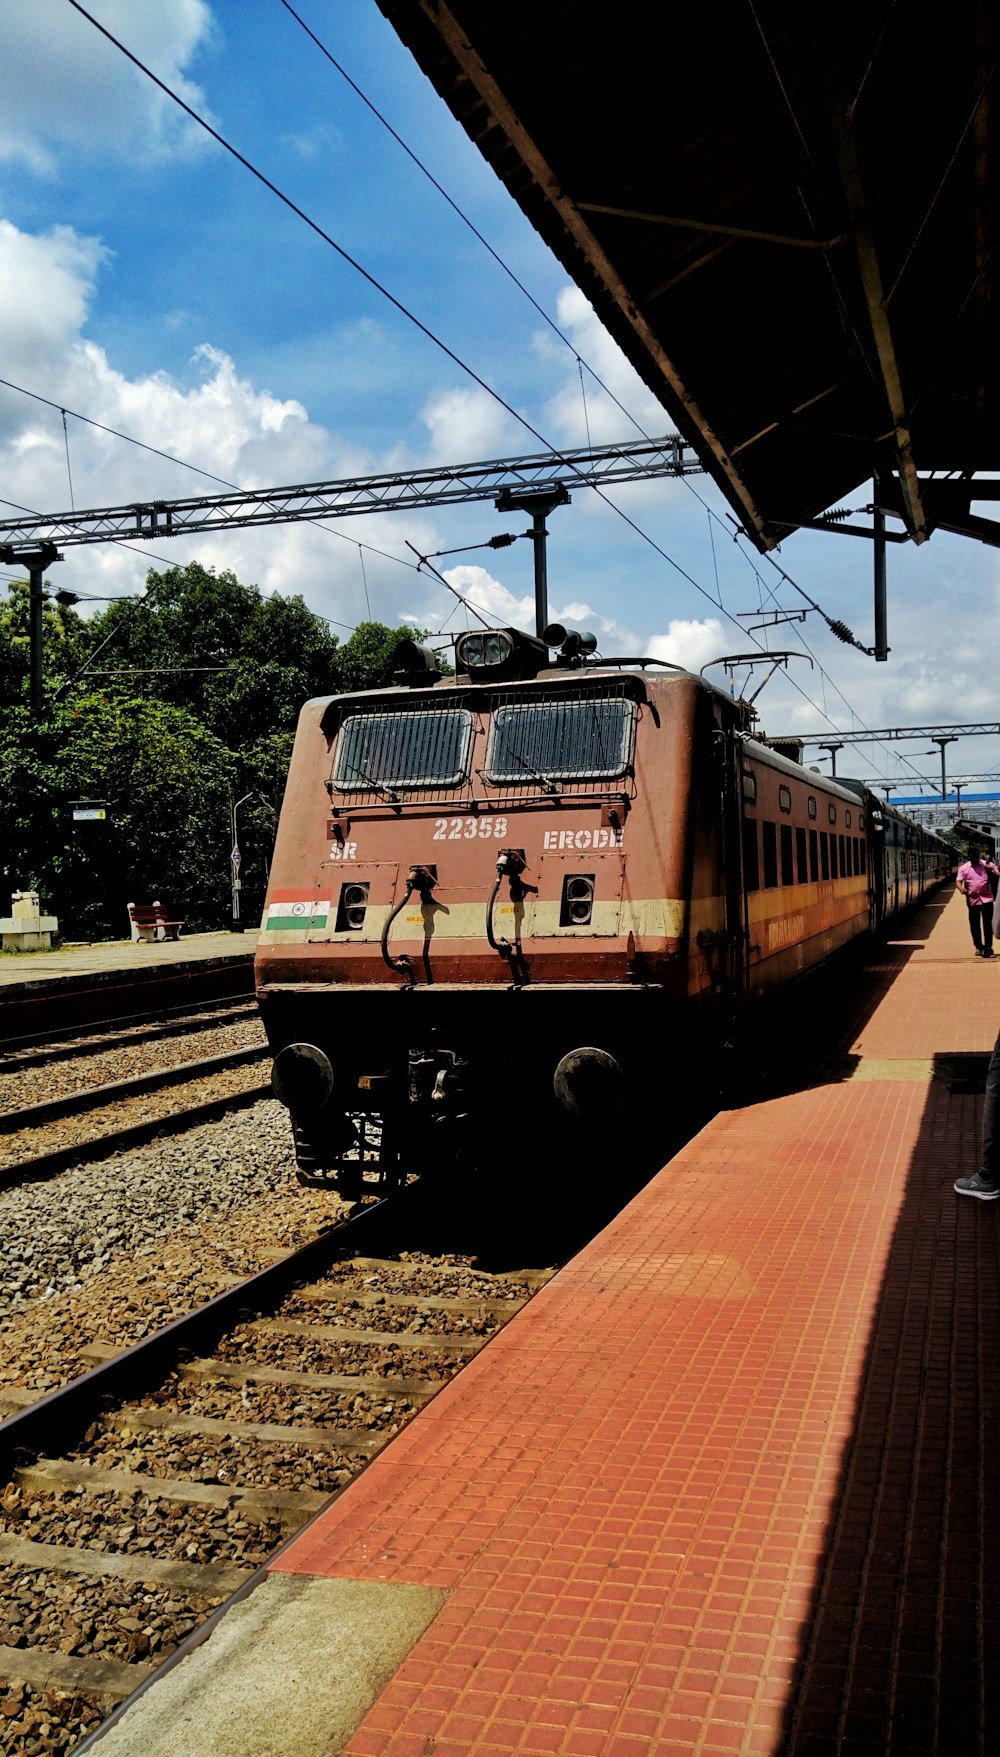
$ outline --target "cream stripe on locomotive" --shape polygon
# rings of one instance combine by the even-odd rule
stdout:
[[[560,926],[560,899],[527,899],[519,911],[521,932],[525,938],[592,938],[633,936],[640,943],[675,940],[724,927],[725,898],[713,896],[693,899],[689,905],[677,898],[594,900],[591,922],[584,926]],[[266,944],[378,942],[392,905],[370,904],[361,930],[338,931],[332,925],[337,911],[331,898],[309,903],[271,905],[261,929]],[[824,901],[827,910],[835,904],[834,922],[867,910],[867,878],[860,877],[750,894],[748,911],[751,928],[805,916]],[[392,945],[409,939],[484,940],[487,897],[474,902],[449,903],[443,890],[430,905],[405,908],[396,918],[392,931]],[[494,905],[494,925],[499,934],[514,926],[518,914],[509,899]],[[803,918],[800,935],[808,931]]]

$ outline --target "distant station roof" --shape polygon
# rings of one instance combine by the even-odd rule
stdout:
[[[381,8],[448,105],[703,459],[755,541],[766,549],[878,475],[878,501],[919,541],[937,526],[1000,542],[1000,526],[971,512],[971,501],[993,498],[1000,484],[967,484],[971,471],[1000,470],[999,354],[994,260],[995,57],[1000,18],[991,1],[851,0],[829,9],[783,0],[723,0],[677,9],[566,0],[379,0]]]

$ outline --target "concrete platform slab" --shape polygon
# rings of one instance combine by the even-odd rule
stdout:
[[[102,1739],[101,1750],[108,1757],[324,1757],[343,1747],[409,1649],[437,1615],[446,1595],[432,1588],[387,1586],[376,1583],[272,1576],[232,1607],[205,1643],[184,1658],[149,1691],[138,1696]]]

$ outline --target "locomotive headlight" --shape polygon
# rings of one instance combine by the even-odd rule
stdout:
[[[455,643],[456,671],[484,681],[503,681],[536,676],[549,662],[548,650],[544,642],[517,629],[506,628],[470,631],[458,637]]]
[[[554,1070],[553,1087],[556,1097],[566,1110],[581,1119],[597,1118],[617,1108],[624,1094],[624,1075],[620,1064],[613,1056],[600,1048],[587,1046],[574,1049],[562,1057]]]
[[[513,648],[513,643],[507,631],[497,630],[469,633],[461,637],[456,644],[456,656],[463,668],[470,672],[488,667],[493,668],[501,665],[509,658]]]
[[[322,1050],[308,1043],[293,1043],[284,1047],[275,1058],[272,1070],[272,1085],[276,1097],[296,1116],[308,1115],[321,1109],[331,1097],[334,1087],[334,1075],[330,1060]]]

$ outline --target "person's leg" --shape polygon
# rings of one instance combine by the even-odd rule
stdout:
[[[993,957],[992,903],[980,908],[979,912],[982,918],[981,927],[984,949],[983,956],[988,957]]]
[[[972,1176],[956,1180],[954,1187],[957,1192],[984,1200],[993,1200],[1000,1197],[1000,1035],[992,1051],[987,1073],[982,1124],[981,1169]]]
[[[981,954],[983,949],[982,929],[983,925],[983,910],[975,904],[969,904],[968,909],[969,923],[971,936],[977,953]]]

